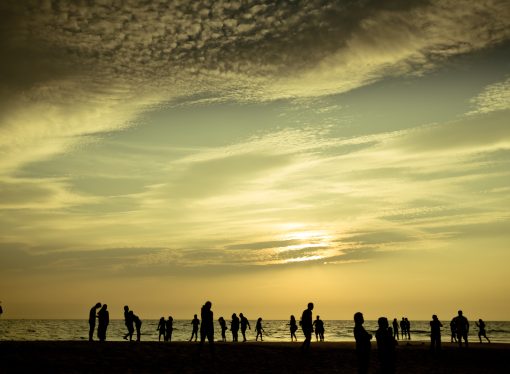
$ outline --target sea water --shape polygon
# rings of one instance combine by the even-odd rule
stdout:
[[[12,319],[0,319],[0,340],[49,340],[82,341],[88,339],[88,320],[62,320],[52,319],[48,320],[24,319],[20,320]],[[325,320],[325,341],[336,342],[354,341],[353,334],[353,322],[349,320]],[[289,320],[263,320],[264,333],[263,340],[270,342],[283,342],[290,341]],[[510,321],[486,321],[486,333],[492,342],[510,343]],[[411,342],[422,342],[429,341],[430,331],[429,321],[411,321]],[[174,320],[174,326],[172,341],[189,341],[192,330],[191,320]],[[158,334],[157,327],[160,320],[143,320],[141,331],[142,332],[141,341],[158,341]],[[107,332],[107,340],[114,341],[121,341],[126,332],[126,328],[123,320],[111,320]],[[442,342],[450,342],[449,322],[443,322],[442,337]],[[472,321],[469,336],[470,342],[478,342],[478,330]],[[250,342],[255,340],[255,321],[250,321],[251,329],[247,331],[246,337]],[[377,329],[377,321],[366,321],[364,325],[367,331],[374,334]],[[215,340],[220,340],[221,332],[218,322],[215,326]],[[296,334],[300,342],[305,338],[299,328]],[[226,330],[227,342],[232,340],[231,332]],[[399,337],[406,343],[410,340]],[[243,339],[239,332],[240,340]]]

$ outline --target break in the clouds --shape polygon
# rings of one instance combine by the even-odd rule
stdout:
[[[55,251],[62,254],[62,264],[76,269],[73,253],[95,256],[104,250],[119,251],[119,256],[108,257],[108,262],[144,266],[275,265],[303,261],[337,263],[368,260],[383,251],[440,247],[449,239],[457,240],[478,225],[507,222],[505,189],[508,181],[508,65],[498,64],[499,77],[481,79],[453,92],[464,78],[436,83],[437,75],[471,64],[485,70],[483,54],[508,48],[510,11],[507,1],[296,1],[280,2],[258,1],[3,1],[0,7],[0,101],[0,206],[1,240],[13,249],[8,256],[21,259]],[[432,109],[426,104],[446,92],[451,94],[451,105],[440,98]],[[238,114],[217,114],[227,103],[236,107]],[[47,254],[40,258],[46,265],[57,258]],[[393,95],[403,101],[395,106],[388,98]],[[122,250],[147,246],[147,251]],[[377,86],[387,84],[385,93]]]

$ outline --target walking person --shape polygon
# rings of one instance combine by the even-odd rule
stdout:
[[[475,324],[479,329],[478,335],[480,343],[482,343],[482,337],[484,337],[490,344],[490,341],[488,337],[486,335],[485,322],[481,319],[479,319],[478,324],[476,321]]]
[[[244,313],[240,313],[239,318],[240,316],[240,321],[241,331],[243,338],[243,342],[245,342],[247,341],[246,336],[246,330],[248,327],[251,331],[251,327],[248,320],[243,314]]]
[[[289,325],[291,338],[291,342],[295,340],[297,343],[297,339],[296,332],[298,328],[296,320],[294,316],[295,315],[291,315]]]
[[[311,338],[313,331],[313,324],[312,313],[314,306],[314,304],[310,302],[305,310],[303,311],[300,323],[305,339],[301,347],[302,351],[306,352],[310,349]]]
[[[264,331],[262,325],[262,318],[259,317],[257,321],[255,329],[256,333],[256,341],[258,341],[258,337],[260,336],[260,340],[263,341],[263,334],[262,334]]]
[[[363,315],[360,311],[354,314],[354,321],[355,325],[354,330],[354,335],[356,343],[356,353],[358,361],[358,374],[367,374],[370,360],[371,344],[372,335],[367,332],[363,327],[364,319]]]
[[[437,315],[433,315],[432,317],[432,321],[430,321],[431,333],[431,351],[435,352],[433,351],[439,352],[441,348],[441,327],[443,327],[442,323],[439,321]]]
[[[95,328],[97,315],[96,313],[97,309],[101,308],[101,303],[97,302],[90,310],[89,315],[89,341],[93,341],[93,336]]]

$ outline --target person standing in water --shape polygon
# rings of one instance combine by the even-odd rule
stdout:
[[[101,303],[97,302],[90,310],[89,315],[89,341],[93,341],[93,336],[95,328],[97,315],[96,313],[97,309],[101,308]]]
[[[191,321],[192,329],[192,333],[191,337],[189,341],[192,341],[194,336],[195,338],[195,343],[197,340],[198,336],[198,332],[200,324],[200,320],[197,318],[197,314],[195,314],[193,320]]]
[[[486,335],[485,322],[481,319],[479,319],[478,324],[476,321],[475,324],[479,329],[478,335],[480,343],[482,343],[482,337],[484,337],[490,344],[490,341],[488,337]]]

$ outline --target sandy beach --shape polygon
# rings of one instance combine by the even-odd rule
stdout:
[[[204,346],[200,355],[197,343],[121,342],[96,342],[34,341],[30,342],[4,341],[0,343],[0,373],[35,372],[69,373],[94,372],[131,372],[158,373],[165,372],[188,373],[202,372],[225,373],[308,373],[312,372],[333,373],[356,373],[356,362],[354,343],[314,343],[306,356],[299,351],[300,343],[215,343],[215,355],[211,355],[208,345]],[[467,349],[460,349],[455,345],[445,344],[440,355],[431,354],[426,343],[415,342],[410,345],[401,345],[397,347],[397,373],[502,373],[508,369],[508,355],[510,351],[510,344],[480,344],[474,343]],[[378,372],[377,350],[373,348],[371,360],[371,373]]]

